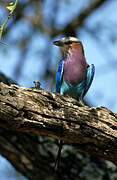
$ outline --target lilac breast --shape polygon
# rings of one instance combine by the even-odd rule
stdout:
[[[87,67],[87,63],[84,56],[76,53],[77,54],[73,53],[75,54],[70,54],[64,61],[64,69],[63,76],[65,80],[66,81],[72,84],[77,84],[86,79]]]

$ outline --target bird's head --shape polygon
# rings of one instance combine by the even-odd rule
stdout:
[[[80,49],[81,49],[81,50],[84,55],[83,45],[82,47],[82,42],[78,39],[75,37],[64,37],[60,39],[61,40],[55,41],[53,43],[54,45],[59,46],[61,53],[63,58],[66,57],[69,52],[70,49],[74,47],[76,48],[76,47]]]

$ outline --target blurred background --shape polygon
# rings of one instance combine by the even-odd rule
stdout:
[[[8,46],[0,44],[0,72],[12,79],[21,86],[30,87],[34,86],[33,80],[40,81],[42,88],[49,91],[54,91],[55,78],[55,74],[58,61],[61,59],[59,49],[52,45],[52,41],[57,40],[64,36],[76,36],[82,41],[84,48],[86,59],[89,64],[94,64],[96,68],[96,73],[92,85],[85,98],[86,102],[91,106],[104,106],[117,113],[117,98],[116,94],[117,90],[116,80],[117,68],[117,6],[117,0],[44,0],[19,0],[17,7],[13,16],[9,20],[3,34],[2,41],[6,42]],[[106,171],[102,167],[102,166],[94,169],[94,165],[85,166],[84,171],[79,173],[82,178],[87,179],[108,179],[117,180],[117,168],[112,163],[106,162],[104,168],[106,167]],[[2,176],[2,180],[12,179],[26,179],[15,171],[8,161],[2,157],[0,157],[0,175]],[[5,0],[0,0],[0,25],[3,24],[9,13],[6,7],[9,1]],[[88,160],[86,162],[90,164]],[[90,160],[91,163],[94,160]]]

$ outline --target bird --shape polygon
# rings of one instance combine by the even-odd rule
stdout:
[[[62,59],[59,61],[56,73],[55,87],[55,91],[63,95],[66,95],[75,99],[79,101],[82,101],[84,97],[92,83],[94,76],[95,72],[95,68],[94,64],[89,65],[86,60],[84,52],[83,44],[82,43],[78,38],[74,37],[62,37],[60,40],[56,41],[53,42],[53,44],[59,47],[61,53]],[[59,143],[59,148],[57,157],[55,163],[55,170],[58,170],[59,168],[60,160],[61,156],[61,152],[63,144],[63,142],[61,139]]]

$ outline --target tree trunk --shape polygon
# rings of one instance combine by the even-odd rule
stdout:
[[[41,89],[20,87],[16,85],[9,86],[2,83],[0,83],[0,127],[14,131],[22,133],[26,132],[34,134],[47,136],[62,140],[73,145],[78,147],[79,150],[87,152],[111,161],[117,164],[117,115],[111,111],[106,108],[102,107],[94,107],[90,108],[81,104],[74,99],[60,95],[56,93],[47,92]]]

